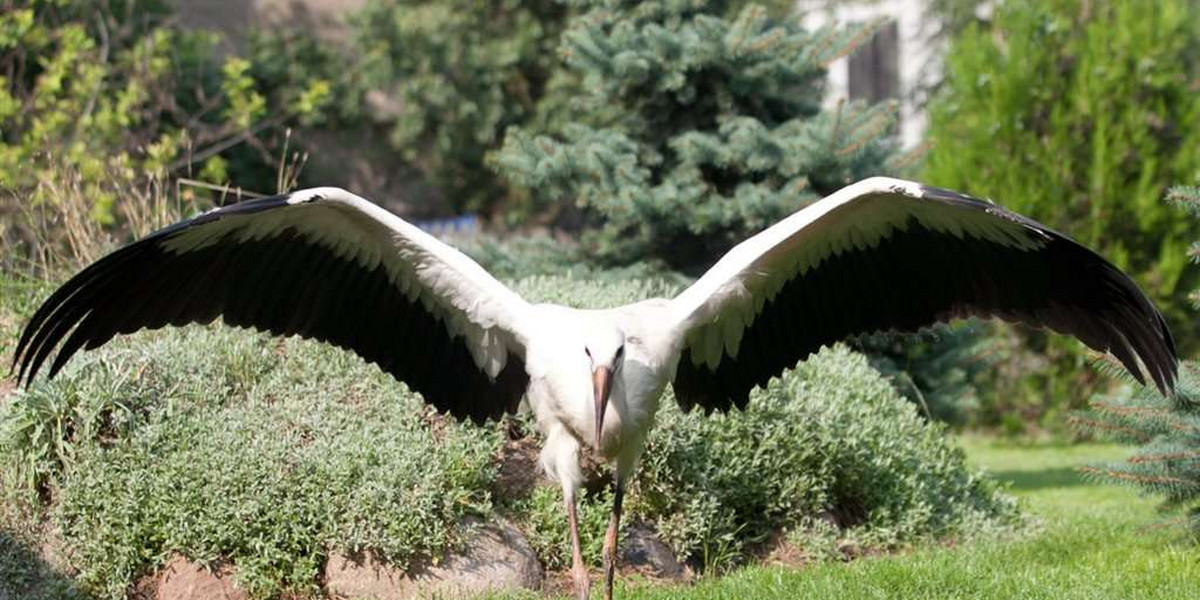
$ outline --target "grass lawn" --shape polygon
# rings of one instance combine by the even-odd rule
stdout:
[[[988,439],[964,438],[963,443],[972,462],[1011,482],[1013,492],[1022,498],[1028,512],[1041,520],[1040,528],[1018,540],[923,550],[841,564],[826,564],[804,569],[750,568],[688,587],[655,588],[632,585],[620,596],[625,599],[790,598],[833,600],[878,599],[1097,599],[1182,600],[1200,598],[1200,554],[1171,529],[1145,529],[1160,520],[1155,510],[1156,501],[1125,488],[1085,482],[1074,469],[1079,465],[1123,457],[1126,448],[1100,444],[1019,446],[1002,445]]]

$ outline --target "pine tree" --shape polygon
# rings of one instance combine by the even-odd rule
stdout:
[[[1130,385],[1126,393],[1093,400],[1090,410],[1075,414],[1071,422],[1078,428],[1104,438],[1143,445],[1125,462],[1088,467],[1085,472],[1097,477],[1119,483],[1133,485],[1164,498],[1166,507],[1183,513],[1182,519],[1195,533],[1200,534],[1200,364],[1186,360],[1181,366],[1176,393],[1170,398],[1163,397],[1151,386],[1139,386],[1115,363],[1102,361],[1100,369],[1115,377],[1120,377]],[[1200,187],[1176,187],[1169,192],[1168,199],[1187,210],[1193,217],[1200,217]],[[1200,262],[1200,242],[1194,242],[1188,252],[1193,263]],[[1194,307],[1200,310],[1200,289],[1189,295]]]
[[[511,128],[495,162],[501,173],[543,201],[575,202],[582,206],[594,227],[584,233],[584,245],[597,258],[616,265],[655,257],[678,269],[696,270],[742,239],[845,184],[881,172],[893,149],[887,136],[893,121],[893,107],[852,104],[823,109],[826,65],[871,36],[870,26],[805,31],[794,19],[772,17],[762,6],[747,5],[730,18],[731,2],[716,0],[573,0],[580,13],[571,20],[560,48],[568,69],[581,79],[588,94],[576,107],[590,115],[586,122],[574,121],[553,135],[537,135],[523,128]]]

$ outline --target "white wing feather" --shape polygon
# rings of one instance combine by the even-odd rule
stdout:
[[[808,206],[733,248],[696,282],[671,302],[675,323],[685,334],[694,364],[716,369],[724,355],[735,357],[745,329],[788,281],[815,268],[827,257],[855,248],[875,248],[895,230],[904,230],[912,216],[929,229],[949,232],[960,238],[966,234],[1006,246],[1028,248],[1037,244],[1019,234],[1016,222],[1011,228],[987,215],[962,211],[949,216],[941,205],[921,201],[925,192],[921,184],[893,178],[875,177],[858,182]]]

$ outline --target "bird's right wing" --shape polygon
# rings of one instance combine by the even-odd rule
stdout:
[[[698,404],[707,410],[745,404],[749,391],[823,346],[854,335],[889,330],[908,331],[957,317],[997,317],[1072,335],[1097,351],[1110,352],[1141,382],[1148,376],[1164,393],[1173,387],[1177,371],[1176,349],[1162,316],[1131,279],[1103,258],[1047,227],[995,205],[946,190],[897,179],[873,178],[851,185],[807,207],[735,247],[693,285],[672,301],[672,309],[685,340],[674,383],[675,394],[685,408]]]
[[[118,334],[190,323],[209,323],[221,314],[226,324],[321,340],[353,351],[412,387],[440,410],[479,422],[516,410],[529,382],[524,363],[526,333],[521,326],[529,305],[466,256],[369,201],[337,188],[319,188],[227,206],[168,227],[103,257],[61,286],[37,311],[21,336],[14,358],[21,380],[30,381],[57,345],[62,344],[49,371],[51,378],[80,347],[96,348]]]

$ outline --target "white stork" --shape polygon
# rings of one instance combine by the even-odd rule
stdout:
[[[26,386],[61,341],[50,371],[51,378],[78,349],[99,347],[118,333],[212,321],[220,314],[229,325],[318,339],[352,351],[406,383],[439,410],[478,422],[515,412],[526,397],[545,441],[540,464],[562,486],[570,525],[574,577],[580,598],[588,596],[589,580],[580,552],[574,500],[581,483],[579,452],[587,445],[615,465],[615,496],[605,547],[606,597],[611,598],[618,526],[624,489],[644,447],[663,389],[670,382],[683,409],[722,410],[745,405],[749,392],[825,345],[855,334],[886,330],[909,330],[958,317],[996,317],[1075,336],[1092,349],[1113,354],[1140,382],[1149,379],[1165,394],[1173,389],[1178,367],[1173,339],[1160,313],[1129,278],[1100,256],[1042,225],[989,203],[946,190],[897,179],[872,177],[814,203],[738,245],[680,296],[594,311],[526,302],[463,254],[364,199],[337,188],[316,188],[219,208],[161,230],[105,256],[62,285],[35,313],[20,339],[13,362]]]

